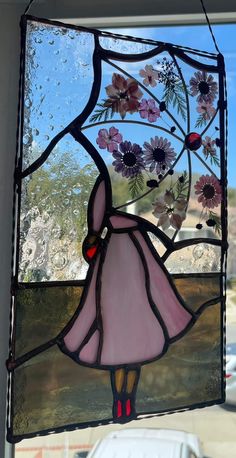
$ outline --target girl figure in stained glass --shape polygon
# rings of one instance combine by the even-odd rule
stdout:
[[[184,335],[196,320],[195,315],[183,301],[176,289],[169,274],[146,232],[152,231],[154,226],[143,218],[118,211],[111,207],[111,182],[99,175],[91,195],[88,207],[88,233],[83,244],[83,254],[89,266],[81,301],[76,312],[60,336],[59,345],[62,351],[79,364],[110,371],[114,399],[113,406],[113,417],[115,421],[125,421],[136,417],[135,400],[141,366],[161,358],[168,349],[169,345]],[[155,231],[165,244],[167,236],[155,226]]]

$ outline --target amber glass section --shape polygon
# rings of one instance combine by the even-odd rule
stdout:
[[[180,340],[170,346],[168,352],[164,355],[160,361],[142,367],[141,375],[137,395],[137,410],[141,413],[154,412],[178,409],[204,404],[222,399],[222,378],[220,358],[220,347],[221,337],[220,324],[221,320],[220,315],[220,305],[217,304],[205,310],[193,328]]]
[[[221,303],[206,307],[193,327],[184,337],[170,346],[166,354],[158,361],[142,367],[137,396],[137,411],[142,412],[148,412],[165,411],[169,409],[179,409],[206,402],[216,401],[222,399],[222,373],[221,350],[222,340]],[[206,276],[189,278],[188,277],[175,279],[175,283],[183,298],[194,311],[198,311],[201,305],[219,295],[219,277]]]
[[[13,429],[13,434],[17,436],[36,432],[49,429],[55,430],[55,428],[81,423],[103,420],[111,417],[112,395],[110,384],[110,376],[108,371],[104,371],[83,367],[75,363],[68,357],[62,353],[56,345],[55,346],[37,356],[20,367],[15,371]]]
[[[22,355],[45,343],[51,339],[57,336],[67,323],[74,313],[79,304],[83,288],[79,286],[52,286],[48,287],[44,287],[21,289],[16,292],[16,320],[15,357],[17,358]]]
[[[13,435],[19,436],[49,429],[56,429],[65,426],[108,420],[112,418],[112,395],[109,371],[83,367],[62,353],[55,343],[53,347],[32,358],[14,372],[14,388]],[[222,396],[221,339],[221,307],[216,298],[215,304],[205,308],[195,325],[184,337],[170,346],[166,354],[158,361],[142,366],[137,395],[137,410],[139,414],[151,412],[156,413],[198,404],[203,405],[208,402],[220,400]],[[79,303],[82,287],[68,286],[64,287],[33,288],[19,291],[17,295],[17,336],[16,341],[18,354],[24,353],[54,337],[60,332],[73,314]],[[197,311],[205,302],[218,297],[220,293],[220,275],[206,274],[203,276],[194,276],[174,277],[174,281],[181,295],[192,310]]]

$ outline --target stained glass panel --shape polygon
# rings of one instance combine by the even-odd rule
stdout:
[[[147,415],[155,415],[224,402],[223,353],[223,338],[225,291],[226,216],[226,179],[224,62],[222,56],[164,43],[122,36],[24,17],[22,27],[25,44],[23,55],[20,146],[16,171],[16,237],[13,278],[12,323],[10,354],[8,362],[9,390],[8,439],[13,442],[36,435],[112,422],[123,423]]]

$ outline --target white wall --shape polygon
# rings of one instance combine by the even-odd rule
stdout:
[[[6,380],[7,373],[5,366],[5,361],[7,357],[8,345],[8,324],[10,297],[10,276],[11,254],[12,211],[12,200],[13,174],[15,150],[17,107],[17,93],[19,61],[19,29],[18,25],[20,12],[16,6],[1,5],[0,8],[0,120],[0,458],[4,457],[5,427]]]

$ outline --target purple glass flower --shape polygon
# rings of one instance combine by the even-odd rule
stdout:
[[[98,133],[98,136],[96,140],[97,143],[101,149],[106,149],[111,153],[118,150],[118,144],[122,142],[123,139],[121,133],[120,135],[119,130],[114,127],[110,127],[109,131],[106,129],[100,129]]]
[[[129,141],[125,141],[120,143],[119,147],[120,151],[114,151],[112,155],[116,159],[112,163],[117,173],[121,173],[123,177],[132,178],[136,176],[144,170],[144,166],[143,153],[141,147],[135,143],[133,144]]]
[[[139,111],[141,118],[145,119],[149,119],[147,120],[152,123],[156,121],[159,116],[160,118],[160,110],[156,105],[154,100],[153,99],[145,100],[147,99],[142,99],[142,100],[139,107]]]
[[[150,172],[156,171],[157,175],[158,174],[169,168],[175,159],[176,154],[171,146],[171,143],[165,138],[156,136],[150,139],[150,143],[146,142],[144,143],[144,147],[145,163],[149,168]]]
[[[191,95],[194,96],[198,95],[197,100],[198,104],[203,102],[207,103],[212,104],[217,95],[218,91],[217,83],[215,82],[213,77],[212,75],[208,75],[206,72],[202,71],[198,71],[194,73],[194,78],[193,76],[190,80],[190,87]]]

